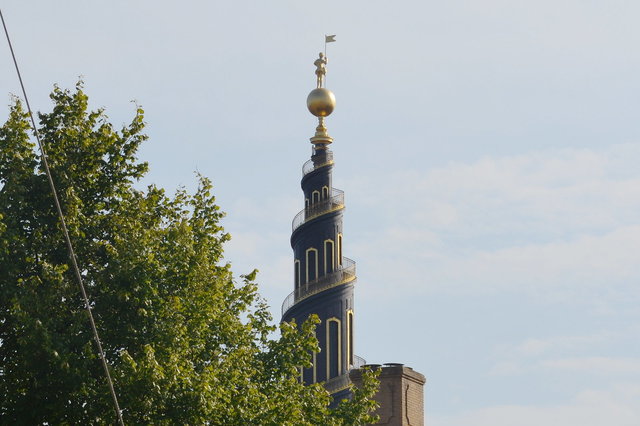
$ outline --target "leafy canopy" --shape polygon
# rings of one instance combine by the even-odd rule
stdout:
[[[264,301],[258,296],[254,271],[235,280],[229,264],[223,262],[223,245],[230,237],[219,224],[223,215],[211,193],[211,182],[201,175],[194,195],[180,189],[173,197],[154,185],[140,191],[133,186],[147,172],[147,164],[136,159],[137,148],[145,141],[143,111],[138,107],[131,123],[116,131],[101,108],[91,112],[80,82],[73,91],[55,88],[51,95],[53,111],[39,114],[41,134],[75,248],[126,422],[162,424],[305,425],[361,424],[376,420],[369,414],[376,404],[371,400],[377,385],[374,373],[368,375],[362,388],[332,411],[328,407],[331,398],[321,385],[304,386],[298,382],[298,366],[310,366],[309,352],[318,351],[314,317],[302,324],[282,323],[279,338],[271,337],[276,329]],[[68,256],[42,165],[30,137],[29,123],[21,103],[15,98],[7,121],[0,129],[0,417],[4,422],[23,424],[109,424],[115,419],[110,397],[96,352],[79,292],[68,265]]]

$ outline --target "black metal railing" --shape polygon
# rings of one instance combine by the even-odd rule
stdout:
[[[325,389],[331,394],[332,394],[349,387],[351,383],[348,372],[347,373],[327,380],[324,384]],[[366,364],[366,360],[361,357],[354,355],[354,361],[353,365],[351,365],[349,370],[362,368]]]
[[[347,373],[327,380],[324,384],[325,389],[331,394],[335,393],[341,390],[346,389],[350,386],[351,382],[349,378],[349,374]]]
[[[329,151],[325,153],[325,160],[318,164],[314,164],[313,159],[309,160],[303,164],[302,169],[302,175],[304,176],[313,171],[320,168],[334,163],[333,158],[333,152]]]
[[[353,281],[356,277],[356,265],[354,261],[343,256],[343,264],[335,271],[322,276],[317,279],[301,285],[286,297],[282,305],[282,315],[284,316],[286,312],[298,302],[320,292],[333,287]]]
[[[326,213],[337,210],[344,207],[344,192],[335,188],[332,188],[332,195],[330,198],[322,200],[312,204],[299,212],[294,218],[292,222],[292,232],[306,222],[314,218]]]
[[[351,369],[358,369],[362,367],[367,363],[365,359],[356,355],[353,355],[353,364],[351,365]]]

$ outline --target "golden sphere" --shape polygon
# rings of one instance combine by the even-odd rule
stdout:
[[[335,108],[336,102],[334,94],[329,90],[325,88],[316,88],[310,92],[307,98],[307,107],[312,114],[318,117],[325,117],[331,114]]]

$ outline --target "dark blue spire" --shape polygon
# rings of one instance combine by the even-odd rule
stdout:
[[[307,99],[308,110],[319,119],[315,134],[310,140],[313,145],[312,158],[303,165],[301,185],[304,196],[304,208],[295,217],[292,224],[291,244],[294,254],[294,290],[285,300],[282,307],[282,321],[295,319],[299,324],[315,313],[321,321],[316,330],[320,351],[313,355],[313,367],[302,370],[302,380],[307,384],[323,382],[336,399],[345,393],[349,384],[348,372],[356,364],[362,364],[353,352],[354,318],[353,292],[356,279],[355,262],[343,255],[343,234],[344,192],[332,187],[332,175],[334,163],[333,154],[327,147],[334,141],[328,134],[323,120],[335,109],[336,100],[332,92],[320,86],[312,90]],[[313,63],[323,71],[326,59],[320,65]]]
[[[353,344],[353,287],[356,279],[354,262],[343,255],[343,214],[345,206],[343,192],[332,187],[333,154],[325,146],[316,145],[312,157],[303,167],[302,188],[304,195],[304,209],[293,219],[291,241],[294,254],[294,290],[283,303],[283,321],[289,321],[294,318],[300,323],[311,314],[319,315],[321,322],[315,330],[321,351],[314,355],[314,367],[303,370],[303,381],[307,383],[344,380],[348,385],[346,378],[349,370],[354,363]]]

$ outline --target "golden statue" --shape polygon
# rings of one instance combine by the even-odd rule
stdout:
[[[324,77],[326,74],[326,65],[328,61],[323,52],[319,52],[319,58],[314,61],[314,65],[317,67],[315,73],[317,77],[317,88],[321,88],[323,84]]]
[[[336,104],[336,100],[334,94],[329,90],[323,87],[326,70],[327,59],[324,53],[320,52],[319,58],[314,61],[316,68],[315,72],[317,79],[317,87],[310,92],[307,98],[307,105],[308,109],[314,116],[318,117],[319,122],[314,136],[310,140],[315,145],[315,149],[326,149],[327,145],[332,143],[333,139],[328,135],[327,130],[324,124],[325,117],[329,116],[333,111]]]

